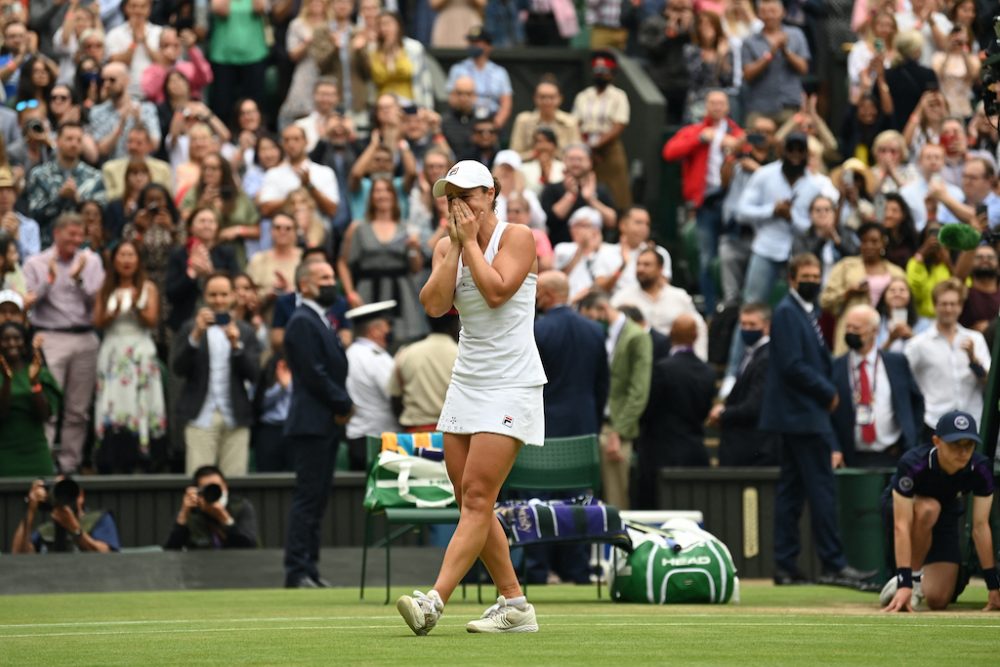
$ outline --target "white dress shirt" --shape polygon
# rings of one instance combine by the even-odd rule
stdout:
[[[901,428],[893,411],[891,388],[883,360],[879,356],[875,345],[863,359],[855,351],[848,354],[848,370],[853,402],[856,411],[860,397],[860,364],[864,363],[869,385],[872,392],[872,405],[876,438],[874,443],[865,443],[861,435],[861,426],[856,422],[854,432],[856,452],[883,452],[897,443],[901,436]]]
[[[706,324],[694,305],[691,296],[682,289],[668,284],[661,287],[655,299],[638,285],[618,291],[611,299],[612,306],[632,305],[640,309],[646,321],[651,327],[664,335],[669,336],[674,321],[680,314],[687,313],[695,318],[698,335],[693,347],[696,354],[703,361],[707,360],[708,333]]]
[[[936,427],[938,419],[947,412],[958,409],[977,415],[981,414],[984,402],[983,391],[984,385],[970,368],[968,355],[961,347],[962,342],[968,338],[972,338],[974,355],[987,374],[989,370],[991,357],[982,333],[957,325],[953,342],[949,342],[934,324],[927,330],[912,337],[905,350],[911,369],[925,400],[925,423],[932,428]]]
[[[621,255],[614,245],[603,242],[597,250],[587,257],[581,258],[567,275],[570,299],[573,299],[582,292],[592,287],[596,278],[610,276],[621,266]],[[562,270],[571,262],[577,251],[578,247],[574,241],[557,243],[554,249],[554,265],[557,270]]]
[[[258,196],[260,202],[284,201],[291,193],[303,186],[301,180],[291,165],[286,161],[264,173],[264,180]],[[334,171],[330,168],[307,159],[299,166],[304,166],[308,170],[310,181],[314,187],[328,199],[339,204],[340,200],[339,186]]]
[[[809,207],[814,198],[824,192],[823,182],[808,171],[793,184],[789,184],[782,170],[782,161],[777,161],[758,168],[750,177],[737,204],[736,215],[739,221],[753,225],[757,231],[752,246],[752,253],[775,262],[786,262],[791,252],[794,237],[804,235],[810,228]],[[782,200],[791,200],[791,221],[774,216],[775,203]]]
[[[346,435],[349,440],[370,435],[380,435],[384,432],[397,432],[400,428],[392,410],[388,387],[394,368],[394,358],[376,343],[364,337],[360,337],[347,349],[348,371],[345,387],[355,406],[355,411],[346,426]]]
[[[236,424],[232,409],[230,393],[230,375],[232,347],[223,327],[218,325],[211,325],[206,332],[209,354],[209,378],[207,394],[202,409],[192,425],[206,430],[211,427],[213,414],[217,410],[222,416],[228,428],[234,428]],[[189,344],[196,348],[200,346],[189,336]]]

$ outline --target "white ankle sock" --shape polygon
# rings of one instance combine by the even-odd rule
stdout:
[[[444,603],[439,594],[436,590],[432,589],[426,595],[433,601],[435,608],[439,611],[443,611]]]
[[[514,598],[510,598],[506,600],[508,606],[513,606],[521,610],[525,609],[527,605],[527,601],[526,596],[522,595]]]

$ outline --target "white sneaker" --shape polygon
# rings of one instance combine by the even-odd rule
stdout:
[[[396,605],[397,609],[409,627],[419,636],[427,635],[436,624],[442,615],[444,605],[436,591],[432,590],[427,596],[418,591],[414,591],[413,596],[401,596],[398,600]]]
[[[885,584],[880,594],[880,604],[882,608],[888,606],[895,596],[898,589],[898,577],[893,576]],[[924,597],[920,580],[914,580],[911,598],[911,607],[915,609],[924,601]]]
[[[471,633],[503,633],[538,632],[538,627],[534,607],[528,603],[522,608],[509,605],[503,595],[499,596],[496,603],[487,609],[483,614],[480,619],[469,622],[466,627],[467,631]]]

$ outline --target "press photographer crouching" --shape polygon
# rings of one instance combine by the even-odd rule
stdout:
[[[258,546],[257,536],[258,532],[255,512],[249,500],[239,497],[230,498],[228,484],[218,467],[207,465],[197,469],[193,476],[193,486],[186,488],[181,507],[172,530],[164,546],[166,550],[201,549],[253,548]]]
[[[25,500],[27,508],[24,518],[15,532],[12,550],[14,554],[61,552],[95,552],[106,553],[120,550],[120,542],[116,525],[110,512],[100,511],[86,512],[84,508],[84,491],[78,483],[69,477],[60,477],[51,485],[44,480],[35,480]],[[32,532],[35,519],[39,513],[49,514],[49,519],[42,523]]]

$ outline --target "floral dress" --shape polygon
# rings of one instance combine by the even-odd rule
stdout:
[[[148,289],[145,285],[133,310],[131,290],[116,289],[108,299],[108,311],[118,308],[120,314],[107,329],[98,356],[98,372],[95,416],[96,434],[99,441],[111,430],[123,430],[137,434],[142,452],[148,452],[150,440],[162,437],[166,431],[167,420],[161,373],[152,334],[139,320],[137,312],[147,305]]]

